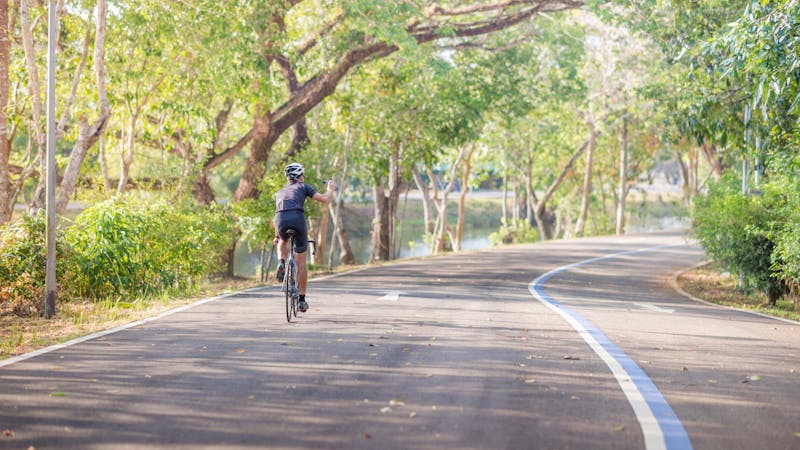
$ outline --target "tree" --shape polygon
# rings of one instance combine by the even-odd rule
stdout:
[[[10,59],[10,50],[11,39],[9,27],[9,6],[7,0],[0,0],[0,224],[8,222],[13,212],[14,200],[12,189],[10,157],[11,153],[11,132],[9,128],[7,110],[9,99],[10,77],[9,71]]]
[[[468,42],[470,38],[496,32],[529,20],[540,13],[575,8],[584,4],[579,0],[524,0],[516,2],[484,2],[477,4],[470,2],[453,6],[433,5],[426,7],[412,3],[387,3],[380,1],[363,0],[358,2],[344,2],[321,12],[315,32],[293,47],[284,42],[269,45],[270,55],[274,55],[273,49],[280,47],[283,51],[280,57],[270,56],[274,60],[284,61],[283,65],[297,73],[306,56],[313,54],[312,49],[326,48],[325,55],[333,55],[319,63],[309,65],[323,68],[310,71],[307,80],[299,83],[295,90],[287,93],[286,100],[274,105],[262,105],[262,111],[253,121],[253,138],[248,159],[235,195],[236,200],[256,196],[258,180],[263,175],[265,164],[277,139],[324,99],[333,93],[342,78],[353,68],[369,60],[384,57],[401,49],[406,49],[430,42],[458,39]],[[274,23],[288,25],[286,19],[292,8],[305,6],[299,1],[288,2],[286,9],[272,11]]]

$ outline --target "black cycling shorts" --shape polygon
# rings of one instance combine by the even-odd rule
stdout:
[[[293,229],[296,231],[294,250],[297,253],[303,253],[307,251],[308,245],[308,237],[307,226],[303,211],[297,210],[290,210],[276,213],[274,222],[277,233],[282,240],[290,240],[286,230]]]

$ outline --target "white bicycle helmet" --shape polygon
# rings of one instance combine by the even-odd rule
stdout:
[[[285,176],[290,180],[297,180],[300,176],[304,175],[304,168],[301,164],[297,163],[292,163],[287,165],[285,169]]]

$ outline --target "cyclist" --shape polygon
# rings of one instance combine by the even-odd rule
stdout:
[[[274,222],[277,233],[277,241],[279,261],[276,276],[277,280],[282,282],[285,274],[285,263],[289,250],[289,237],[286,232],[289,228],[296,230],[294,251],[296,255],[299,300],[298,307],[301,312],[306,312],[309,306],[305,298],[307,282],[306,255],[308,244],[308,237],[306,221],[304,214],[304,203],[307,196],[321,203],[327,203],[332,200],[336,185],[334,181],[327,182],[326,194],[317,193],[310,185],[304,183],[304,167],[298,163],[291,163],[286,166],[284,172],[288,182],[285,186],[276,193],[276,211]]]

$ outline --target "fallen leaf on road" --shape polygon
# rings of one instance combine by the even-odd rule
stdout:
[[[393,406],[403,406],[406,404],[401,400],[393,399],[391,400],[390,400],[389,404]]]
[[[7,430],[3,430],[2,435],[4,437],[12,437],[14,436],[14,432],[12,430],[6,429]]]
[[[563,357],[563,359],[568,360],[580,360],[580,357],[573,356],[567,355]]]
[[[625,427],[624,425],[620,425],[613,428],[613,431],[618,432],[624,431]]]
[[[758,375],[753,375],[749,377],[750,382],[751,381],[761,381],[762,379],[762,377]]]
[[[385,414],[392,411],[393,410],[389,407],[384,407],[380,409],[381,414],[382,413]]]
[[[364,433],[364,438],[367,439],[371,439],[372,436],[368,433]]]
[[[409,417],[412,418],[416,417],[417,413],[413,411],[409,413]]]
[[[293,345],[292,342],[286,341],[288,342],[284,342],[280,344],[283,346],[291,346]]]
[[[526,379],[524,382],[528,384],[531,384],[536,382],[536,380],[534,379]]]
[[[682,369],[682,371],[686,371],[690,370],[688,368],[684,366]]]
[[[244,353],[247,351],[244,349],[237,349],[236,352],[239,353]]]
[[[713,384],[717,383],[717,380],[713,379],[710,379],[706,381],[708,381],[708,382]]]
[[[63,397],[67,395],[64,392],[60,391],[54,391],[49,394],[52,397]]]

